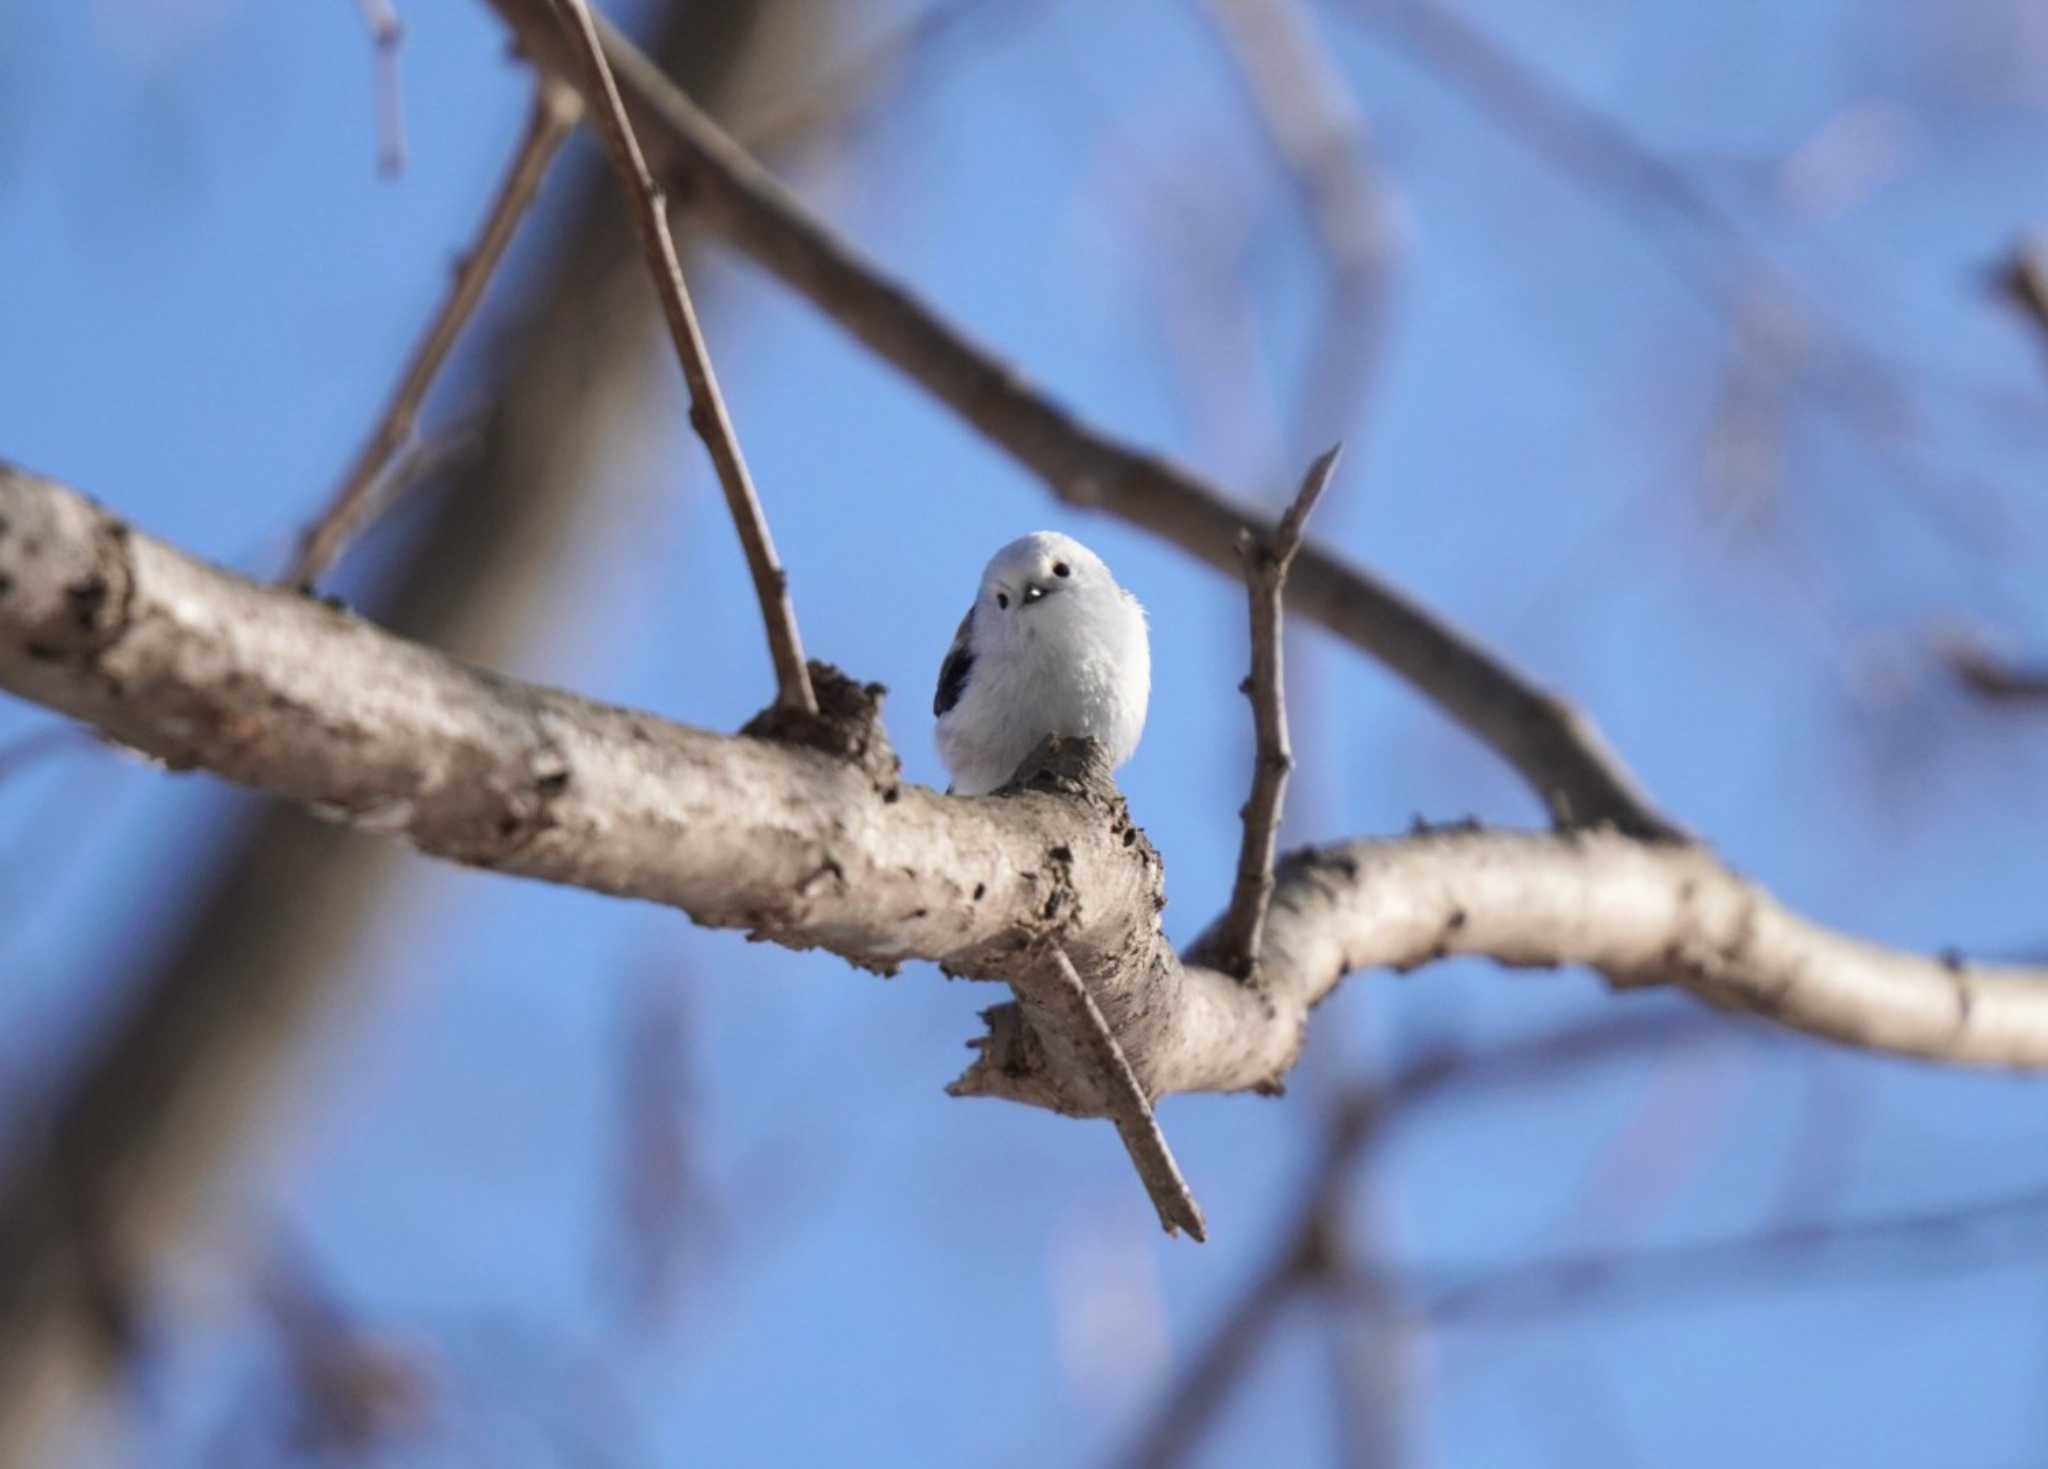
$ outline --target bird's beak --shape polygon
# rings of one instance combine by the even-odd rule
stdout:
[[[1029,605],[1038,601],[1047,595],[1049,589],[1034,583],[1026,583],[1022,592],[1021,600],[1024,605]]]

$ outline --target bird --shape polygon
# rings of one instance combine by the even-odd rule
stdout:
[[[977,593],[941,666],[933,707],[938,751],[952,779],[951,795],[985,795],[1008,783],[1039,742],[1049,735],[1092,738],[1101,744],[1113,771],[1132,757],[1143,731],[1150,689],[1150,656],[1145,609],[1093,551],[1065,534],[1039,530],[1001,547],[982,573]]]

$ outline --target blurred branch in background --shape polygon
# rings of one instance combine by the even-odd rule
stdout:
[[[1947,663],[1961,685],[1980,700],[1992,705],[2024,705],[2048,702],[2048,665],[2029,666],[2009,661],[1974,643],[1956,642],[1949,645],[1944,652]]]
[[[801,143],[827,140],[840,147],[860,131],[882,102],[901,90],[911,72],[932,66],[943,49],[976,32],[974,23],[981,22],[985,37],[990,23],[1015,19],[1031,9],[1015,0],[933,0],[866,49],[802,85],[782,90],[768,103],[735,119],[730,129],[748,151],[767,158]]]
[[[193,1243],[188,1228],[342,1001],[343,964],[408,858],[394,846],[364,842],[285,805],[264,805],[228,836],[200,891],[188,900],[184,929],[159,936],[153,968],[130,982],[131,999],[76,1074],[44,1108],[50,1122],[18,1147],[0,1178],[0,1252],[11,1264],[0,1280],[0,1444],[28,1457],[78,1420],[122,1355],[86,1308],[93,1274],[78,1247],[80,1219],[113,1236],[143,1297]],[[614,513],[591,489],[617,449],[612,417],[640,398],[651,366],[638,261],[607,179],[583,180],[559,227],[562,242],[533,289],[518,352],[503,367],[482,453],[432,505],[428,522],[383,568],[373,616],[483,664],[503,662],[539,623],[571,545]],[[653,50],[714,99],[750,41],[757,12],[750,7],[664,6]]]
[[[2017,315],[2039,338],[2044,348],[2048,348],[2048,232],[2035,232],[2018,241],[1994,275],[1993,288],[1998,298],[2014,310]]]
[[[362,1457],[418,1434],[430,1418],[437,1393],[431,1358],[420,1349],[371,1330],[353,1317],[319,1278],[309,1258],[281,1235],[253,1284],[278,1342],[293,1397],[273,1427],[278,1449],[298,1452],[319,1463],[333,1457]],[[257,1425],[245,1425],[242,1434],[263,1432]]]
[[[399,65],[403,41],[403,24],[390,0],[356,0],[371,35],[375,81],[375,111],[379,168],[387,177],[395,177],[404,171],[407,153],[403,108],[403,95]]]
[[[619,1038],[619,1105],[615,1251],[618,1305],[622,1316],[639,1331],[653,1330],[674,1307],[690,1247],[705,1253],[718,1225],[716,1204],[700,1164],[702,1144],[695,1131],[696,1095],[689,1055],[689,982],[672,959],[627,976]]]
[[[1376,1093],[1360,1093],[1338,1108],[1292,1224],[1153,1411],[1124,1463],[1154,1469],[1187,1461],[1213,1426],[1230,1395],[1260,1360],[1296,1302],[1313,1296],[1352,1318],[1367,1336],[1482,1325],[1531,1326],[1590,1312],[1681,1308],[1789,1286],[1812,1288],[2020,1267],[2038,1258],[2040,1229],[2048,1222],[2048,1188],[2037,1187],[1957,1205],[1859,1220],[1799,1219],[1752,1233],[1675,1245],[1588,1250],[1469,1272],[1421,1265],[1361,1271],[1346,1253],[1345,1199],[1391,1133],[1437,1103],[1456,1104],[1585,1078],[1592,1067],[1636,1063],[1666,1065],[1673,1054],[1725,1044],[1728,1036],[1704,1016],[1670,1014],[1610,1017],[1567,1031],[1480,1053],[1441,1053],[1419,1058]]]
[[[1333,439],[1357,438],[1375,369],[1384,351],[1392,270],[1397,246],[1393,204],[1372,154],[1368,122],[1328,53],[1303,0],[1210,0],[1208,10],[1263,130],[1294,181],[1312,223],[1327,275],[1327,293],[1295,401],[1301,405],[1281,453],[1291,459]]]
[[[472,246],[459,258],[448,297],[427,326],[406,361],[391,399],[327,506],[305,533],[283,583],[310,591],[369,524],[422,476],[425,468],[411,453],[392,461],[414,444],[420,410],[433,384],[472,317],[560,147],[574,127],[583,105],[576,92],[551,78],[538,80],[529,120]]]
[[[1785,392],[1829,415],[1863,441],[1940,529],[1981,553],[1987,540],[1956,501],[1953,482],[1918,456],[1917,391],[1940,389],[2037,433],[2044,400],[1893,353],[1829,306],[1811,283],[1783,267],[1754,227],[1618,122],[1580,100],[1439,0],[1351,0],[1350,11],[1464,98],[1479,117],[1611,206],[1624,223],[1645,233],[1660,247],[1678,279],[1711,311],[1739,327],[1744,313],[1766,310],[1775,321],[1769,332],[1735,330],[1731,350],[1760,357],[1757,372],[1784,381]],[[1849,260],[1836,258],[1836,275],[1854,277]]]
[[[1583,1312],[1658,1309],[1726,1301],[1733,1293],[1773,1290],[1785,1284],[1816,1288],[2027,1266],[2039,1260],[2041,1231],[2048,1223],[2048,1187],[2039,1187],[1945,1207],[1862,1220],[1803,1221],[1729,1238],[1668,1246],[1589,1251],[1477,1272],[1419,1269],[1402,1272],[1398,1283],[1409,1313],[1437,1328],[1483,1321],[1503,1325],[1540,1323]]]
[[[1234,1389],[1254,1366],[1295,1303],[1306,1296],[1381,1300],[1387,1283],[1374,1273],[1360,1274],[1347,1251],[1346,1198],[1356,1176],[1391,1131],[1434,1102],[1550,1085],[1560,1077],[1581,1078],[1593,1067],[1617,1059],[1635,1060],[1713,1041],[1721,1032],[1703,1016],[1667,1013],[1609,1016],[1586,1026],[1478,1053],[1439,1051],[1414,1057],[1389,1082],[1343,1099],[1329,1121],[1321,1154],[1309,1172],[1292,1222],[1281,1230],[1274,1249],[1159,1401],[1122,1462],[1134,1469],[1163,1469],[1186,1461],[1210,1429]],[[1393,1329],[1391,1314],[1366,1329]]]

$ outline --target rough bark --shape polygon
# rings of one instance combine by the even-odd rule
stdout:
[[[1037,993],[1027,950],[1056,941],[1088,984],[1146,1095],[1272,1087],[1294,1062],[1309,1011],[1348,971],[1475,953],[1515,966],[1587,964],[1621,985],[1675,981],[1708,1000],[1867,1049],[1980,1065],[2048,1066],[2048,976],[2037,970],[1914,956],[1834,933],[1793,914],[1703,850],[1601,830],[1543,834],[1464,828],[1354,841],[1295,853],[1278,870],[1256,984],[1214,968],[1206,937],[1179,959],[1163,939],[1163,869],[1086,742],[1048,742],[1006,793],[965,800],[902,784],[879,720],[879,694],[816,664],[823,712],[812,722],[775,709],[738,736],[707,732],[486,673],[339,611],[214,569],[138,532],[62,486],[16,471],[0,475],[0,686],[81,719],[176,768],[202,768],[459,862],[676,906],[697,921],[793,948],[823,948],[873,970],[924,958],[964,977],[1010,982],[1026,1005],[994,1008],[982,1053],[954,1088],[1090,1116],[1108,1111],[1091,1069],[1032,1015],[1058,1003]]]

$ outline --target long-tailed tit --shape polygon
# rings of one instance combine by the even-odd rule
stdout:
[[[1150,692],[1149,644],[1143,607],[1091,550],[1063,534],[1039,531],[1010,543],[996,554],[982,574],[979,591],[942,665],[934,705],[938,750],[953,779],[953,794],[985,795],[1009,781],[1040,740],[1049,735],[1092,738],[1102,745],[1114,769],[1127,761],[1139,742]]]

